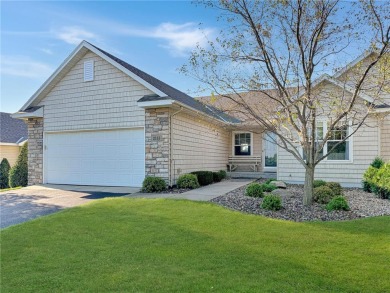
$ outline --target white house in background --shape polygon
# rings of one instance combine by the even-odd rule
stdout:
[[[179,175],[198,170],[225,170],[229,166],[238,171],[243,164],[255,175],[266,172],[276,172],[279,179],[291,182],[303,182],[303,170],[288,154],[263,139],[264,132],[260,127],[243,122],[238,116],[228,115],[213,107],[193,98],[89,43],[84,40],[40,88],[13,117],[25,120],[28,126],[29,152],[29,185],[42,183],[120,186],[140,186],[145,176],[158,176],[164,178],[170,185],[174,184]],[[362,127],[348,143],[347,153],[335,155],[335,160],[329,158],[318,167],[316,177],[340,182],[345,185],[356,186],[360,184],[362,174],[374,157],[381,156],[390,160],[390,105],[376,105],[376,112],[382,113],[383,119],[369,118],[373,128]],[[333,81],[330,86],[338,86]]]

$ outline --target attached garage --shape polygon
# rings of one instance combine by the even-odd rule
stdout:
[[[138,128],[136,129],[127,129],[69,132],[63,132],[45,133],[44,162],[44,182],[54,184],[96,185],[105,186],[128,186],[141,187],[145,174],[145,147],[144,128]]]

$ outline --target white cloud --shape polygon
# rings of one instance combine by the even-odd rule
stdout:
[[[163,23],[155,27],[145,29],[129,28],[123,28],[117,32],[124,34],[148,38],[154,38],[164,40],[168,42],[160,45],[170,50],[175,55],[182,55],[195,48],[197,44],[204,46],[207,44],[207,39],[211,37],[214,32],[213,28],[207,28],[203,30],[199,29],[196,24],[190,22],[190,23],[179,24],[167,23]]]
[[[53,30],[52,32],[56,38],[66,42],[66,43],[74,45],[78,45],[81,41],[86,40],[97,40],[99,39],[98,35],[83,28],[76,26],[72,26],[68,27],[62,27],[60,30],[56,31]]]
[[[46,78],[53,72],[53,68],[47,64],[32,60],[31,58],[23,56],[9,56],[1,55],[1,66],[0,71],[2,75],[8,75],[38,79]]]
[[[39,50],[49,55],[53,55],[54,54],[52,50],[48,48],[40,48]]]

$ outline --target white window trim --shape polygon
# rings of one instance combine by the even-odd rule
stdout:
[[[354,134],[348,138],[349,146],[349,159],[347,160],[328,160],[328,156],[320,162],[322,163],[323,162],[327,164],[333,164],[335,163],[339,164],[348,163],[353,163],[353,138]],[[319,122],[323,122],[323,133],[326,134],[328,130],[328,125],[327,120],[321,119],[320,119],[316,121]],[[352,126],[352,122],[348,121],[348,135],[353,132]],[[326,143],[323,148],[323,151],[326,155],[327,151],[327,143]],[[303,149],[301,146],[300,151],[302,158],[303,156]]]
[[[253,133],[249,131],[233,131],[232,134],[232,156],[237,157],[253,157],[254,150],[253,141]],[[245,155],[235,155],[235,135],[237,134],[241,134],[244,133],[249,133],[250,135],[250,140],[251,154],[247,156]]]

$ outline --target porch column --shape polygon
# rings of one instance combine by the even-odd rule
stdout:
[[[34,185],[43,183],[43,118],[28,118],[26,122],[28,129],[28,185]]]

